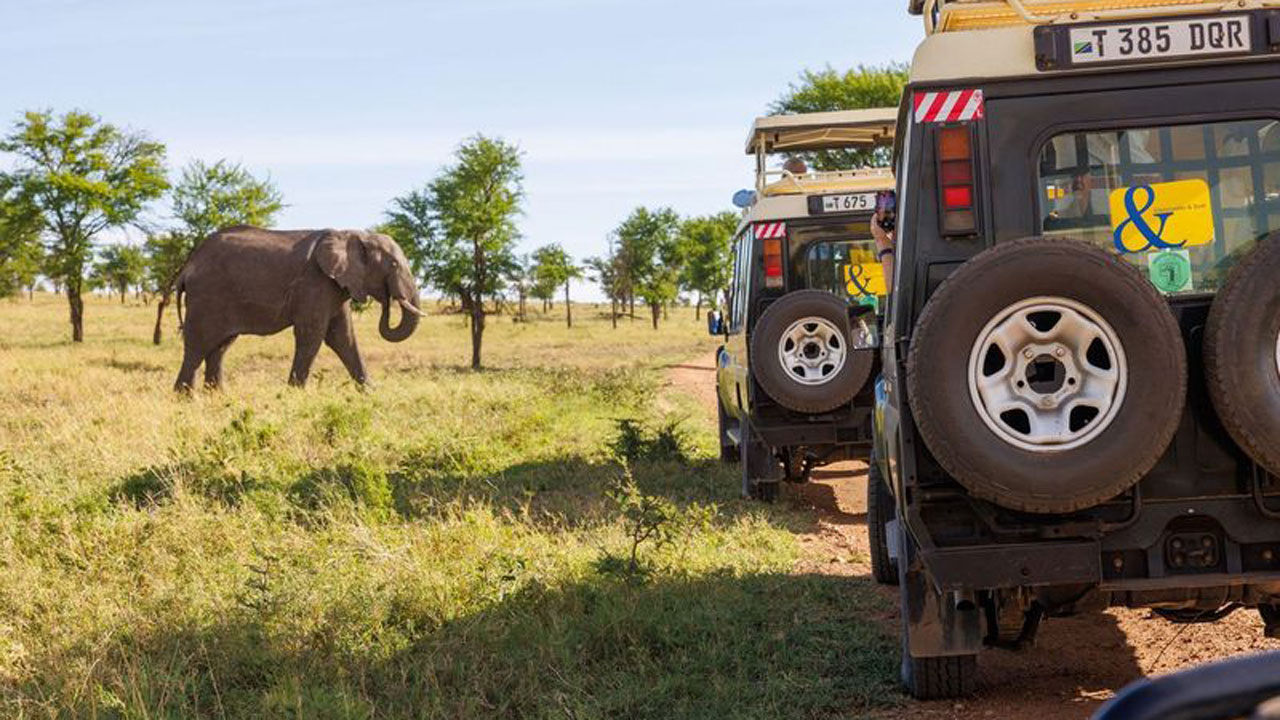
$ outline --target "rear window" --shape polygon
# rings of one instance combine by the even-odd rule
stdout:
[[[1218,291],[1232,265],[1262,238],[1280,227],[1280,130],[1274,120],[1248,120],[1215,123],[1067,133],[1053,137],[1042,149],[1039,160],[1040,221],[1043,234],[1078,237],[1113,251],[1142,268],[1161,291],[1170,294]]]
[[[864,222],[794,228],[790,231],[791,276],[791,289],[820,289],[838,295],[852,304],[877,306],[879,298],[886,294],[883,270],[876,258],[875,244]]]

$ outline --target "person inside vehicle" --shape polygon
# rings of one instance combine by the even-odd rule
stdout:
[[[802,176],[809,172],[807,165],[803,160],[797,157],[789,157],[784,163],[782,167],[783,170],[793,176]]]
[[[877,210],[870,223],[870,230],[876,244],[876,258],[883,268],[886,290],[892,293],[893,285],[894,256],[896,241],[896,230],[886,230],[882,224],[884,217],[883,211]]]

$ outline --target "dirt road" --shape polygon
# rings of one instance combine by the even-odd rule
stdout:
[[[1045,620],[1034,648],[1019,652],[987,650],[980,657],[979,694],[960,702],[910,703],[883,718],[951,718],[958,719],[1034,717],[1038,720],[1086,719],[1099,705],[1132,680],[1246,652],[1280,648],[1280,641],[1264,639],[1257,612],[1242,611],[1214,624],[1176,626],[1143,610],[1112,609],[1104,613]],[[816,529],[799,537],[807,552],[797,571],[851,576],[870,582],[865,510],[866,468],[859,463],[846,463],[817,471],[812,484],[785,487],[783,501],[817,516]],[[715,413],[714,366],[710,358],[701,358],[669,369],[669,380],[676,389],[698,397],[709,413]],[[896,602],[896,589],[884,588],[883,592]]]

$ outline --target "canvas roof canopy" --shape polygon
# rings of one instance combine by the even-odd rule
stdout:
[[[893,144],[898,108],[869,109],[770,116],[758,118],[754,123],[746,144],[746,154],[752,154],[762,150],[765,154],[852,148],[868,148]]]

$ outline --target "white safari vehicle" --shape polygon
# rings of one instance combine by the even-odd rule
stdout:
[[[872,445],[872,379],[878,370],[878,313],[886,286],[868,226],[880,193],[893,189],[892,173],[884,169],[813,171],[792,164],[786,169],[770,169],[778,155],[830,153],[824,167],[853,150],[885,154],[892,143],[897,117],[895,108],[768,117],[755,121],[745,148],[757,163],[755,190],[740,192],[736,199],[745,211],[736,235],[734,272],[727,313],[711,317],[710,332],[725,336],[718,354],[718,388],[722,458],[741,461],[744,494],[770,500],[781,481],[803,482],[815,466],[846,459],[867,457]]]
[[[902,108],[895,154],[899,210],[896,280],[884,323],[883,394],[877,401],[877,454],[894,509],[872,524],[873,540],[892,551],[874,558],[882,568],[896,560],[904,617],[904,682],[919,697],[951,697],[972,691],[982,646],[1027,647],[1042,617],[1111,605],[1147,607],[1174,622],[1206,622],[1242,608],[1260,612],[1269,636],[1280,632],[1280,286],[1280,2],[1182,0],[911,0],[909,10],[923,16],[929,34],[917,50]]]

